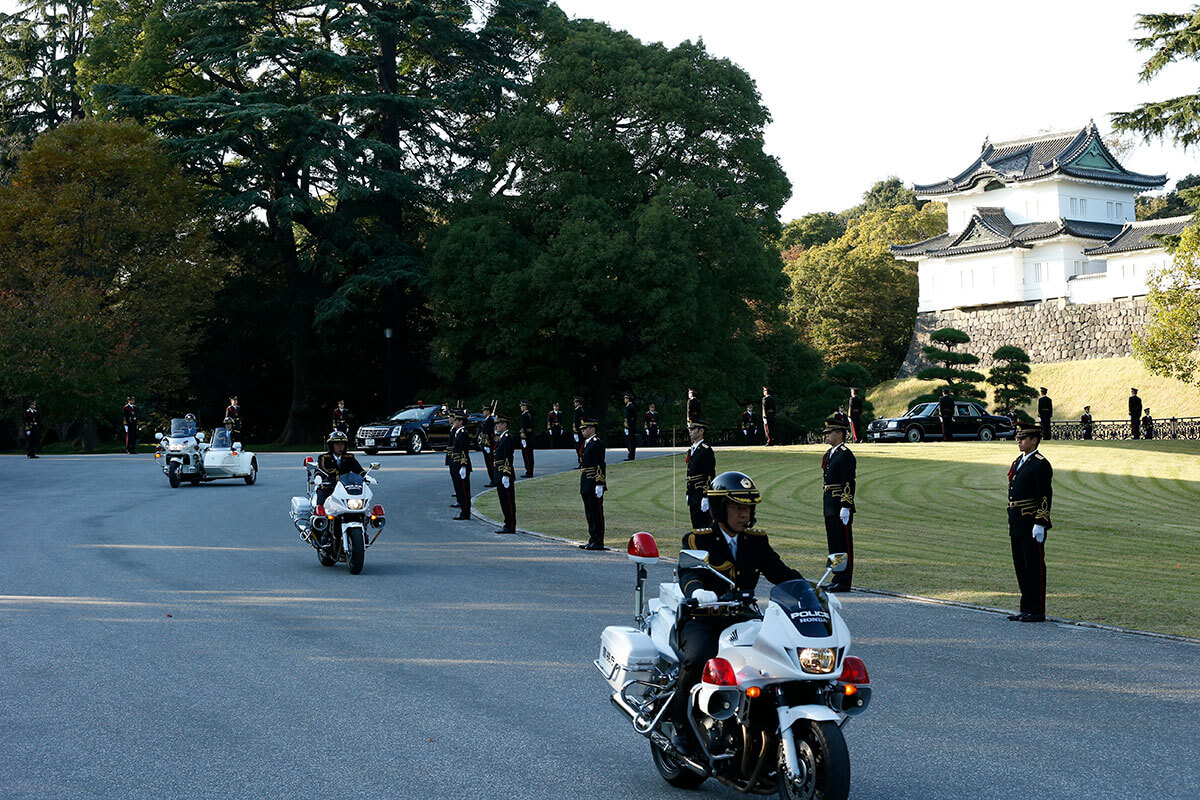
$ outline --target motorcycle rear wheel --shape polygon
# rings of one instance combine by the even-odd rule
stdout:
[[[695,789],[705,782],[706,777],[695,772],[679,763],[672,755],[665,752],[651,740],[650,745],[655,766],[665,781],[676,788],[689,789]]]
[[[797,723],[792,728],[798,759],[806,774],[798,777],[788,773],[782,742],[778,749],[778,792],[781,800],[846,800],[849,794],[850,776],[849,755],[841,729],[833,722],[802,722]]]
[[[350,574],[356,575],[361,573],[364,564],[365,552],[365,543],[364,539],[365,533],[362,529],[354,528],[349,534],[350,549],[347,555],[347,562]]]

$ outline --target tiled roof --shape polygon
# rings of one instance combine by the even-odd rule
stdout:
[[[1004,184],[1017,183],[1061,174],[1089,180],[1133,186],[1146,189],[1159,188],[1166,183],[1166,175],[1147,175],[1126,170],[1106,147],[1096,125],[1092,123],[1078,131],[1051,134],[997,143],[985,142],[980,154],[968,168],[957,175],[932,184],[914,184],[917,195],[931,196],[951,194],[973,188],[979,184],[994,180]]]
[[[1162,236],[1178,236],[1195,218],[1191,215],[1126,223],[1118,235],[1100,246],[1084,250],[1086,255],[1101,257],[1117,253],[1160,248],[1164,247]]]
[[[1059,219],[1042,222],[1014,224],[1000,208],[982,207],[978,209],[962,232],[942,234],[910,245],[895,245],[890,248],[893,255],[902,258],[939,258],[1014,248],[1031,248],[1035,242],[1063,235],[1106,241],[1121,232],[1121,226],[1116,224]]]

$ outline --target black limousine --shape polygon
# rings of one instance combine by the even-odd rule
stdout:
[[[366,424],[358,428],[355,436],[357,448],[369,456],[385,450],[402,450],[412,454],[417,454],[431,449],[443,450],[450,446],[450,418],[440,405],[427,406],[422,404],[407,407],[384,420]],[[468,416],[467,426],[472,446],[476,447],[479,428],[484,416],[480,413],[473,413]]]
[[[867,440],[875,442],[896,441],[920,442],[924,439],[939,440],[943,439],[941,415],[936,401],[916,405],[901,417],[878,419],[871,422],[866,431]],[[950,431],[952,439],[973,439],[988,441],[999,438],[1012,438],[1016,432],[1009,418],[988,413],[978,402],[955,402],[955,413],[951,421]]]

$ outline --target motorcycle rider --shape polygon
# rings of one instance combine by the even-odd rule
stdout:
[[[718,572],[734,582],[734,590],[703,568],[680,569],[678,579],[684,598],[703,603],[735,599],[743,592],[753,592],[761,574],[774,584],[803,577],[799,572],[787,566],[770,544],[766,532],[755,528],[755,507],[762,499],[752,479],[740,472],[728,471],[715,477],[705,492],[713,527],[695,529],[683,537],[682,549],[707,551],[709,564]],[[682,609],[678,637],[682,657],[676,692],[668,714],[676,729],[672,744],[683,754],[695,753],[697,743],[688,719],[691,689],[700,681],[706,662],[718,653],[718,636],[728,626],[755,617],[726,613],[728,609],[690,609],[685,605]]]
[[[339,476],[351,473],[365,476],[366,472],[353,454],[346,451],[348,440],[346,434],[338,430],[333,430],[327,438],[328,450],[318,458],[318,468],[325,473],[324,483],[316,489],[316,505],[321,505],[332,493]]]

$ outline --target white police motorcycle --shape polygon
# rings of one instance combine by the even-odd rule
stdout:
[[[658,548],[650,533],[637,533],[629,540],[628,555],[637,565],[637,627],[611,626],[602,631],[600,657],[594,663],[612,688],[611,702],[632,721],[635,731],[649,739],[653,761],[663,778],[674,787],[696,788],[710,777],[750,794],[776,794],[785,800],[845,800],[849,794],[850,764],[842,727],[867,707],[872,692],[864,662],[848,654],[851,636],[839,613],[841,602],[822,588],[832,574],[845,569],[846,554],[831,554],[821,581],[790,580],[773,587],[764,613],[751,592],[736,599],[703,603],[685,599],[677,581],[660,583],[658,598],[642,603],[647,564],[658,562]],[[701,752],[684,754],[675,748],[664,717],[676,692],[681,655],[676,634],[680,621],[696,608],[750,620],[732,623],[719,637],[718,654],[706,664],[701,682],[691,689],[687,718]],[[708,564],[706,551],[685,550],[680,553],[679,569],[703,568],[734,585]]]
[[[303,460],[307,475],[307,495],[292,497],[290,516],[302,539],[317,551],[319,561],[324,567],[346,562],[350,574],[360,574],[363,568],[366,549],[377,540],[387,522],[383,505],[373,503],[373,493],[370,486],[379,482],[369,473],[380,468],[380,462],[372,462],[363,477],[353,472],[338,476],[332,491],[323,503],[317,504],[316,492],[331,479],[318,467],[314,458],[310,456]]]
[[[159,431],[155,433],[156,444],[155,459],[160,465],[172,488],[178,488],[183,480],[198,484],[204,477],[204,455],[209,446],[205,443],[205,433],[197,431],[195,418],[172,418],[169,433],[165,435]]]

